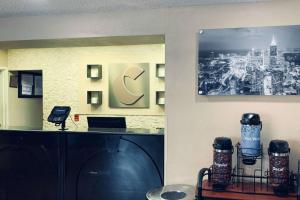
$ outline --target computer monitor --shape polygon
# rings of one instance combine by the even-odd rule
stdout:
[[[91,128],[126,128],[126,122],[125,117],[87,117],[88,123],[88,127]]]

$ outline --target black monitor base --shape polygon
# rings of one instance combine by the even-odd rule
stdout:
[[[66,127],[66,122],[64,120],[61,124],[61,128],[58,130],[64,131],[68,130]]]

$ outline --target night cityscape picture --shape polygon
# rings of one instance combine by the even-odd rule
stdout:
[[[198,94],[201,95],[300,95],[300,26],[280,26],[276,27],[239,28],[223,29],[207,29],[199,31],[198,66]]]

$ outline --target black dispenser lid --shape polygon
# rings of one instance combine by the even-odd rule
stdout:
[[[261,123],[259,114],[253,113],[245,113],[242,115],[242,119],[240,120],[241,124],[246,125],[260,125]]]
[[[218,137],[216,138],[215,138],[213,146],[215,149],[226,150],[232,150],[233,146],[232,148],[232,142],[230,138],[224,137]]]
[[[284,140],[272,140],[269,145],[269,154],[272,153],[289,153],[289,151],[290,151],[288,142]]]
[[[254,165],[256,162],[256,158],[254,157],[249,157],[245,156],[247,157],[243,157],[242,162],[246,165]]]

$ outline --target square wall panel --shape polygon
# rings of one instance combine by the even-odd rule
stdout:
[[[149,63],[142,63],[128,64],[122,63],[120,64],[111,64],[109,67],[109,107],[114,108],[149,108]]]

